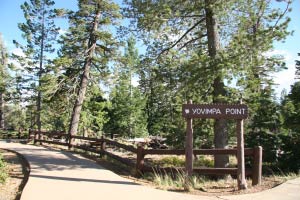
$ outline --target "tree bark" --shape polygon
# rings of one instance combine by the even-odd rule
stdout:
[[[5,128],[4,125],[4,101],[3,94],[4,93],[0,92],[0,129],[4,129]]]
[[[216,59],[217,53],[220,48],[220,40],[218,32],[218,27],[217,20],[213,11],[211,4],[212,0],[205,0],[206,26],[207,31],[208,49],[209,56],[212,61]],[[228,144],[228,135],[227,124],[226,120],[222,119],[216,119],[214,125],[214,142],[215,148],[227,148]],[[211,62],[211,68],[215,76],[213,83],[213,99],[214,103],[224,103],[220,97],[225,96],[226,93],[224,84],[221,73],[221,69],[215,66],[218,63]],[[214,158],[214,166],[219,168],[220,167],[226,167],[229,162],[229,157],[226,155],[216,155]]]
[[[0,129],[4,129],[5,128],[4,119],[4,90],[6,89],[2,88],[0,92]],[[0,59],[1,63],[0,64],[2,65],[0,73],[4,75],[4,66],[6,66],[6,55],[7,57],[4,46],[2,43],[2,36],[0,32],[0,49],[1,47],[0,51],[1,55],[0,53]]]
[[[73,144],[73,141],[72,136],[77,134],[80,116],[82,105],[84,101],[87,88],[89,79],[90,70],[95,49],[96,45],[97,39],[95,35],[95,32],[98,28],[99,21],[100,15],[100,9],[98,9],[93,22],[93,27],[90,34],[90,39],[89,37],[87,56],[84,63],[83,69],[83,73],[81,79],[80,85],[77,93],[77,97],[74,105],[71,117],[69,128],[69,148],[71,148]]]
[[[44,48],[45,28],[45,13],[44,11],[42,17],[42,23],[41,42],[39,59],[39,63],[38,82],[38,87],[37,104],[37,117],[36,122],[38,130],[38,134],[37,138],[35,135],[35,139],[41,139],[41,113],[42,95],[41,88],[42,84],[41,81],[43,70],[43,66]],[[42,4],[43,8],[43,12],[44,10],[44,7],[45,3]],[[34,143],[36,143],[35,141],[34,139]]]

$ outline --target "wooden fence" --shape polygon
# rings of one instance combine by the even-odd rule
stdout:
[[[183,149],[172,150],[166,149],[146,149],[140,144],[137,148],[131,145],[124,144],[105,138],[93,138],[78,136],[72,136],[72,138],[86,141],[86,145],[72,145],[73,148],[95,153],[101,156],[106,155],[135,169],[137,174],[156,171],[161,172],[174,172],[183,171],[184,168],[167,167],[151,166],[145,164],[145,157],[148,155],[185,155],[185,150]],[[262,148],[261,146],[253,148],[245,148],[245,157],[252,157],[252,169],[246,169],[246,175],[252,177],[252,185],[260,185],[262,176]],[[30,130],[29,133],[29,137],[36,137],[35,142],[54,144],[58,145],[69,146],[68,140],[70,139],[68,134],[61,132],[53,132],[41,131],[39,138],[38,135],[38,131]],[[235,176],[237,175],[237,167],[229,168],[212,168],[203,167],[199,168],[194,168],[192,172],[205,175],[222,175],[229,174]],[[237,155],[237,149],[196,149],[192,151],[194,155]],[[114,154],[112,151],[108,151],[108,146],[110,147],[123,149],[136,155],[134,159],[125,158],[119,155]]]

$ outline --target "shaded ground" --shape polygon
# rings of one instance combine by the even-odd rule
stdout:
[[[0,151],[8,165],[9,177],[4,184],[0,184],[0,200],[17,200],[20,198],[22,190],[28,178],[29,172],[28,164],[24,158],[18,154],[14,152],[1,149],[0,150]]]

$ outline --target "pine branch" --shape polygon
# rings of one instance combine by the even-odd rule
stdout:
[[[183,16],[179,16],[182,18],[196,18],[194,17],[199,18],[201,17],[202,18],[206,16],[204,15],[185,15]]]
[[[283,17],[284,15],[285,17],[285,15],[289,10],[290,3],[287,3],[287,5],[284,11],[278,18],[274,26],[272,27],[277,27],[277,25],[279,22]],[[274,31],[274,28],[273,29]]]
[[[186,37],[186,35],[192,31],[194,29],[201,23],[206,19],[204,18],[203,18],[200,20],[185,32],[178,40],[169,47],[164,49],[159,53],[158,57],[160,57],[160,55],[161,55],[165,52],[170,50],[175,47],[178,43],[182,41],[182,39]]]
[[[96,45],[105,51],[110,52],[112,52],[112,49],[100,44],[96,44]]]
[[[199,37],[195,38],[194,38],[187,42],[182,46],[178,49],[180,50],[184,48],[191,43],[192,43],[202,38],[203,37],[207,36],[207,34],[204,34]]]

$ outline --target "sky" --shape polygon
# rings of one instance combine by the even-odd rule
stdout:
[[[289,26],[289,30],[294,32],[294,34],[288,37],[285,42],[278,42],[274,43],[274,48],[273,52],[268,53],[275,54],[280,54],[284,56],[288,69],[274,74],[274,81],[278,85],[274,87],[278,97],[280,97],[281,90],[286,89],[289,93],[290,87],[295,81],[295,60],[300,58],[299,56],[297,59],[297,53],[300,53],[300,0],[294,0],[292,4],[292,12],[288,14],[291,19]],[[4,41],[6,47],[10,53],[19,51],[12,42],[13,40],[22,41],[21,32],[18,28],[18,23],[24,22],[23,13],[19,6],[25,1],[23,0],[0,0],[0,33],[2,33],[2,38]],[[77,5],[77,0],[55,0],[55,7],[59,8],[76,9]],[[58,24],[63,30],[67,28],[66,20],[59,20]]]

